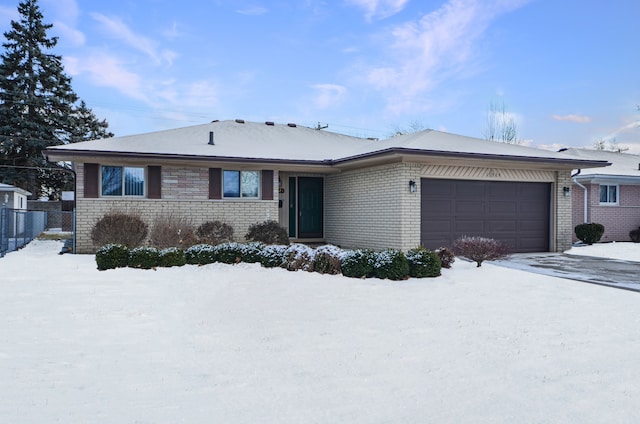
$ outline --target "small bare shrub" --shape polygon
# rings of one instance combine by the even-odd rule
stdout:
[[[234,230],[232,226],[217,220],[215,221],[208,221],[200,225],[196,230],[196,234],[199,243],[206,244],[215,245],[227,242],[231,242],[233,239]]]
[[[261,242],[268,245],[273,244],[287,245],[290,243],[287,230],[276,221],[265,221],[261,223],[252,224],[249,228],[245,238],[250,241],[254,241]]]
[[[630,231],[629,236],[634,243],[640,243],[640,228],[635,230]]]
[[[442,268],[446,268],[449,269],[455,261],[455,255],[448,248],[444,247],[440,247],[439,249],[435,250],[435,252],[438,256],[441,262],[441,264]]]
[[[165,215],[157,215],[150,233],[150,244],[155,247],[162,249],[173,247],[177,247],[185,249],[194,245],[197,243],[196,238],[191,220],[185,217],[169,214]]]
[[[468,237],[464,236],[454,241],[453,245],[453,249],[456,254],[460,256],[468,259],[477,263],[477,267],[480,267],[484,261],[502,259],[510,254],[510,250],[509,246],[502,242],[494,239],[481,237]]]
[[[91,232],[91,239],[96,246],[104,246],[108,244],[120,244],[130,248],[134,248],[140,246],[146,238],[148,231],[148,227],[137,212],[110,211],[103,216],[94,226]]]

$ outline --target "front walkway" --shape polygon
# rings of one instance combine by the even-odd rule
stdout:
[[[640,280],[639,276],[640,264],[634,262],[585,256],[568,255],[561,253],[525,253],[521,254],[514,254],[504,260],[490,262],[499,266],[552,276],[636,291],[640,291]]]

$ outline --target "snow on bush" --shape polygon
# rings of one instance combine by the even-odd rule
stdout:
[[[441,275],[441,267],[442,267],[439,253],[433,252],[423,247],[419,247],[414,249],[409,250],[406,255],[409,265],[409,276],[414,278],[435,277]]]
[[[307,245],[301,244],[293,244],[288,246],[284,254],[284,266],[287,270],[294,271],[300,270],[312,272],[314,269],[315,250]]]
[[[102,270],[113,269],[121,267],[127,267],[129,259],[129,250],[127,246],[120,244],[107,244],[96,251],[96,257],[97,269]]]
[[[216,262],[216,251],[213,246],[206,244],[200,244],[189,247],[185,252],[186,263],[190,264],[199,265],[203,265],[210,264]]]

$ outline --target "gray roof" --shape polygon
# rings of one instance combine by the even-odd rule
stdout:
[[[566,166],[580,159],[565,153],[494,142],[432,130],[428,130],[393,137],[383,140],[375,140],[350,136],[291,124],[273,124],[228,120],[187,127],[129,136],[102,139],[47,148],[47,154],[56,158],[78,156],[121,155],[147,157],[189,157],[246,160],[268,160],[286,162],[306,162],[330,164],[356,160],[390,153],[488,158],[562,163]],[[583,160],[581,166],[601,166],[607,163],[603,161]],[[209,144],[209,138],[212,131],[214,144]]]
[[[598,179],[602,180],[613,179],[619,180],[619,182],[634,181],[640,184],[640,156],[634,154],[588,149],[583,149],[572,148],[562,151],[575,157],[587,160],[597,160],[610,162],[612,166],[581,169],[576,175],[579,180],[591,180]]]

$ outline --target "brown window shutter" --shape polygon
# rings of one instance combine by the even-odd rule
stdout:
[[[274,190],[273,189],[273,170],[262,170],[262,200],[273,200],[274,196],[273,195]]]
[[[161,166],[148,166],[148,199],[161,199],[161,187],[162,183],[161,174]]]
[[[84,163],[84,198],[99,198],[99,164],[91,163]]]
[[[222,193],[221,168],[209,168],[209,199],[222,199]]]

